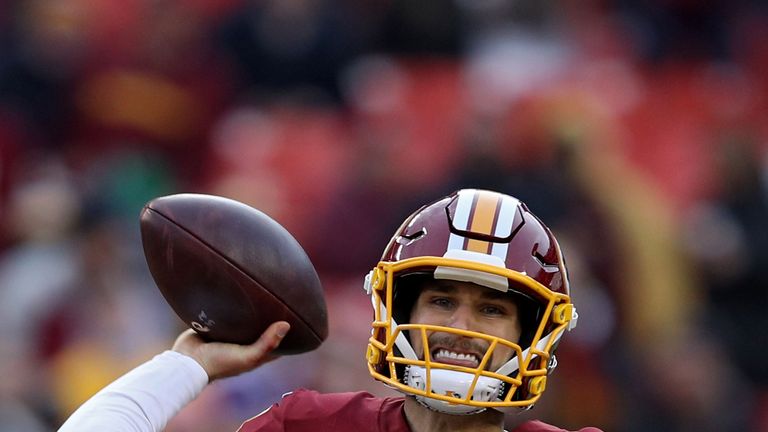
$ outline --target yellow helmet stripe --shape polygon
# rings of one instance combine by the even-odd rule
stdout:
[[[475,203],[473,211],[471,215],[471,223],[469,229],[470,232],[488,235],[492,234],[498,212],[500,202],[499,195],[488,191],[477,191],[475,195]],[[490,242],[472,239],[468,239],[465,249],[486,254],[490,253]]]

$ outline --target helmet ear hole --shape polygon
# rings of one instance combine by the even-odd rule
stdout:
[[[531,345],[541,319],[542,311],[543,307],[535,300],[529,296],[516,291],[509,290],[510,294],[514,297],[518,307],[518,316],[520,323],[521,332],[518,344],[524,350]]]
[[[410,273],[398,276],[394,279],[393,296],[392,315],[395,321],[399,324],[409,323],[412,310],[424,286],[430,280],[434,278],[432,272],[418,272],[416,273]]]

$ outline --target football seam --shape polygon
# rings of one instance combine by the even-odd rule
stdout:
[[[252,275],[244,270],[236,263],[224,255],[217,249],[205,241],[183,226],[179,224],[158,210],[147,206],[146,210],[153,212],[180,229],[210,250],[230,265],[256,283],[262,287],[266,287]],[[325,340],[317,333],[313,327],[309,325],[308,321],[304,319],[302,315],[298,313],[279,297],[275,295],[271,290],[264,289],[269,295],[277,300],[287,308],[297,319],[303,323],[305,328],[321,343]],[[258,311],[249,298],[249,303],[253,312],[258,313]]]

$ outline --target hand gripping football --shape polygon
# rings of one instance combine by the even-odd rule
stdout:
[[[322,287],[315,269],[301,246],[288,231],[264,213],[237,201],[216,196],[197,194],[177,194],[154,199],[145,205],[141,213],[140,222],[144,253],[151,273],[158,287],[169,304],[182,320],[207,340],[245,344],[253,343],[271,323],[281,320],[291,323],[291,329],[275,352],[283,355],[300,353],[315,349],[326,339],[328,330],[327,313]]]

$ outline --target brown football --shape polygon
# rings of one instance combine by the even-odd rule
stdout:
[[[328,328],[327,311],[322,287],[314,266],[299,243],[284,227],[262,212],[237,201],[217,196],[198,194],[177,194],[154,199],[146,204],[141,213],[140,222],[143,247],[149,269],[158,287],[169,304],[184,322],[208,340],[246,344],[254,342],[271,323],[281,320],[291,323],[291,329],[275,352],[282,355],[302,353],[316,348],[327,338]]]

